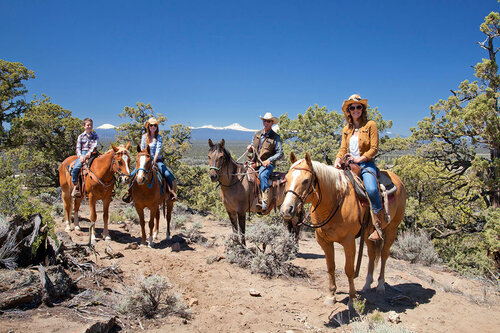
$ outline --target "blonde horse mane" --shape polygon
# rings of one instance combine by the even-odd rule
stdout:
[[[348,180],[343,171],[332,166],[326,165],[317,161],[311,161],[313,165],[313,169],[317,176],[323,187],[331,188],[335,189],[341,193],[344,193],[348,187]]]

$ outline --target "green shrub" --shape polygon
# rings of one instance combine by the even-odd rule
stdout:
[[[123,212],[123,215],[124,219],[132,221],[134,223],[138,224],[139,222],[139,217],[136,210],[134,206],[127,206]]]

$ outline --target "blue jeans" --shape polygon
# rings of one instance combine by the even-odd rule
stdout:
[[[269,179],[274,169],[274,165],[270,164],[267,168],[263,166],[262,165],[259,169],[259,175],[261,191],[263,192],[269,188]]]
[[[162,162],[157,162],[157,165],[159,170],[166,180],[171,190],[173,187],[173,180],[175,180],[176,179],[172,171]],[[136,174],[137,170],[134,168],[130,174],[130,179],[132,180]],[[132,184],[131,182],[130,185]]]
[[[83,166],[83,165],[79,157],[78,157],[75,163],[71,173],[72,181],[74,185],[76,185],[78,181],[78,177],[81,169]],[[87,151],[82,151],[82,156],[85,156],[87,153]]]
[[[369,161],[358,164],[362,167],[361,172],[361,176],[363,180],[367,193],[369,197],[373,212],[378,213],[382,208],[382,204],[380,195],[378,190],[377,181],[375,177],[373,176],[377,174],[375,163],[373,161]]]

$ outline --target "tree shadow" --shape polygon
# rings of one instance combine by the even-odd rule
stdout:
[[[410,309],[414,309],[421,304],[429,303],[431,299],[436,293],[435,289],[423,288],[419,283],[404,283],[392,286],[385,283],[386,290],[385,295],[379,295],[374,288],[364,291],[358,292],[360,298],[366,300],[365,307],[365,313],[377,310],[381,312],[385,312],[394,311],[398,313],[402,313]],[[347,309],[339,312],[332,311],[329,317],[329,322],[324,325],[330,328],[337,328],[352,321],[352,319],[360,316],[355,312]],[[339,302],[348,305],[348,294],[346,297]],[[342,294],[337,292],[337,297]]]

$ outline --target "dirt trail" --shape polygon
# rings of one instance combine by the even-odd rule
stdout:
[[[165,223],[162,218],[160,239],[153,248],[141,247],[134,249],[127,248],[128,244],[140,241],[140,227],[130,223],[128,232],[115,223],[110,225],[111,242],[100,240],[97,244],[97,250],[102,256],[107,245],[115,252],[120,252],[125,256],[118,259],[102,259],[97,255],[97,264],[109,267],[118,261],[123,272],[125,283],[131,284],[141,276],[152,274],[168,277],[174,288],[191,308],[192,318],[188,320],[174,316],[153,320],[147,320],[121,328],[125,331],[142,331],[140,324],[146,331],[155,332],[173,331],[180,332],[235,332],[239,331],[258,332],[321,332],[350,330],[348,326],[339,327],[339,322],[347,323],[349,315],[347,308],[348,291],[347,280],[343,272],[344,261],[341,246],[336,247],[338,303],[329,307],[323,303],[327,293],[328,281],[323,253],[314,238],[302,236],[298,258],[293,262],[307,271],[309,279],[281,278],[266,278],[220,260],[209,264],[207,260],[224,254],[224,237],[230,233],[229,223],[223,223],[203,216],[187,214],[187,224],[198,221],[202,223],[202,234],[215,244],[209,248],[195,243],[185,247],[179,252],[173,252],[165,240]],[[389,258],[386,274],[386,297],[378,296],[373,290],[362,294],[369,310],[379,309],[386,319],[389,311],[396,311],[400,316],[402,326],[417,332],[497,332],[500,325],[500,298],[499,291],[478,281],[464,278],[440,268],[425,267]],[[52,308],[43,306],[34,310],[7,312],[0,315],[0,332],[81,332],[92,323],[103,318],[79,314],[61,304]],[[360,277],[354,281],[359,293],[364,283],[367,259],[364,258]],[[87,233],[71,233],[74,241],[84,243],[87,238]],[[82,218],[89,218],[88,206],[83,205]],[[254,297],[249,294],[250,289],[257,289],[262,297]],[[58,218],[58,229],[64,230],[62,220]],[[102,222],[98,222],[97,232],[102,232]],[[111,209],[116,209],[119,204],[115,201]]]

